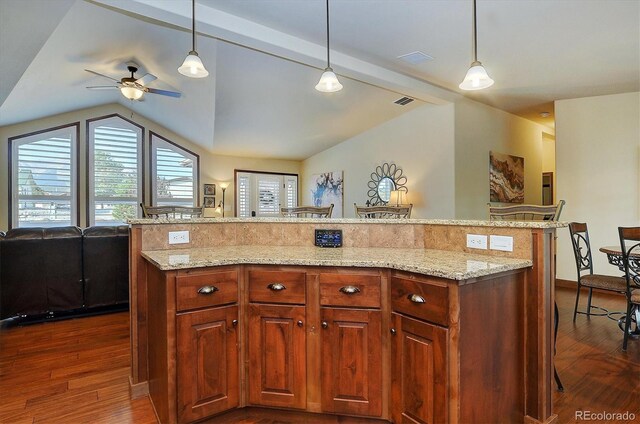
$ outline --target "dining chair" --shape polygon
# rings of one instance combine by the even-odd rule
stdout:
[[[169,206],[148,206],[141,203],[140,204],[143,214],[143,218],[196,218],[203,217],[204,213],[204,206],[197,207],[177,206],[167,205]]]
[[[399,219],[403,218],[408,219],[410,218],[413,205],[412,204],[406,205],[392,206],[388,205],[382,206],[359,206],[354,202],[355,213],[357,218],[386,219]]]
[[[609,314],[608,310],[604,308],[596,306],[592,306],[592,292],[594,288],[620,293],[625,293],[626,289],[626,283],[624,278],[620,277],[598,274],[593,274],[593,264],[587,223],[570,222],[569,227],[577,270],[577,288],[573,319],[574,323],[578,313],[585,314],[589,317],[592,315],[597,316],[604,316]],[[588,299],[586,312],[578,311],[580,293],[582,287],[588,288]],[[591,309],[596,309],[602,312],[592,314]]]
[[[640,307],[640,227],[620,227],[618,228],[625,272],[625,293],[627,301],[627,306],[624,329],[623,345],[622,350],[626,352],[629,335],[630,326],[633,312],[640,316],[637,312]],[[636,326],[640,324],[636,317]]]
[[[283,217],[313,218],[331,218],[333,207],[334,209],[334,204],[329,204],[331,205],[326,207],[308,206],[303,206],[283,208],[280,209],[281,213]]]

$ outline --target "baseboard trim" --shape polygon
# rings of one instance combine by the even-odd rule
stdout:
[[[143,382],[134,384],[131,377],[129,377],[130,389],[130,398],[133,400],[145,396],[149,395],[149,388],[148,381]]]

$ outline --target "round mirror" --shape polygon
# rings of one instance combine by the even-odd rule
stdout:
[[[391,195],[391,191],[395,189],[395,184],[392,179],[388,177],[384,177],[379,181],[377,189],[378,195],[381,200],[385,202],[389,202]]]

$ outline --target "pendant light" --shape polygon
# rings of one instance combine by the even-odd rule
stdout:
[[[487,88],[494,84],[494,80],[491,79],[482,65],[480,61],[477,60],[477,31],[476,8],[476,0],[473,0],[473,22],[474,60],[471,64],[462,83],[460,83],[459,88],[463,90],[479,90]]]
[[[196,51],[196,43],[195,20],[195,0],[192,0],[192,49],[188,54],[181,66],[178,69],[179,73],[185,76],[193,78],[202,78],[207,77],[209,73],[204,66]]]
[[[315,89],[321,92],[335,92],[340,91],[343,87],[337,78],[337,77],[333,70],[330,66],[330,55],[329,32],[329,0],[326,0],[326,4],[327,42],[327,66],[324,71],[318,83],[315,87]]]

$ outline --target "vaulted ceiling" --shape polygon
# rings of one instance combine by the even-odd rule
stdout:
[[[119,102],[217,154],[303,159],[427,102],[438,104],[454,101],[463,95],[550,126],[554,118],[540,119],[539,112],[552,112],[553,100],[640,90],[640,1],[593,1],[478,0],[478,56],[496,82],[492,88],[476,93],[463,93],[457,88],[471,60],[472,4],[470,0],[331,0],[332,65],[346,88],[337,94],[320,94],[313,89],[326,62],[324,0],[197,0],[198,51],[212,75],[204,80],[190,80],[175,71],[190,48],[191,9],[189,0],[0,0],[0,126],[100,104]],[[109,84],[109,80],[84,72],[85,67],[118,79],[126,75],[126,62],[133,60],[142,66],[139,76],[149,71],[159,78],[150,86],[183,92],[181,99],[146,94],[143,102],[129,102],[116,91],[91,91],[85,86]],[[419,50],[433,59],[413,66],[396,57]],[[418,100],[402,108],[392,102],[405,94]]]

